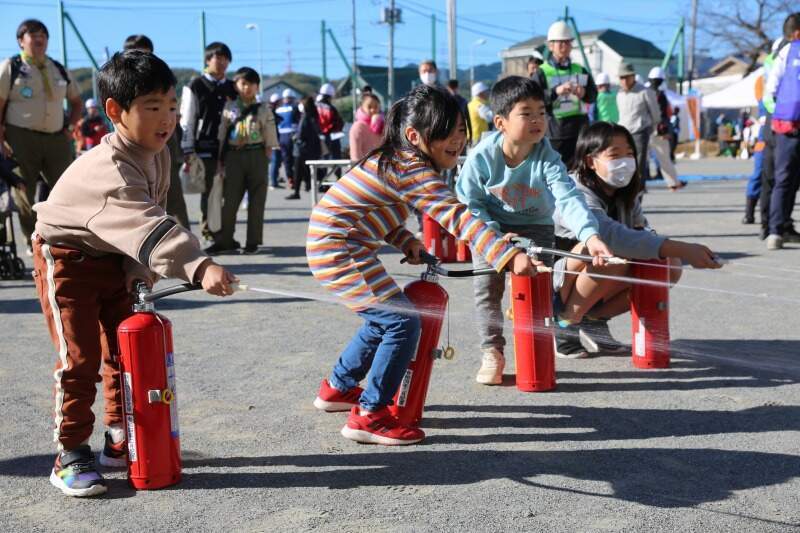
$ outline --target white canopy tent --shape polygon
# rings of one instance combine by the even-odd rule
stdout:
[[[763,66],[738,81],[719,91],[703,96],[701,104],[702,108],[711,109],[740,109],[744,108],[757,107],[758,103],[755,96],[755,82],[758,77],[763,74]]]

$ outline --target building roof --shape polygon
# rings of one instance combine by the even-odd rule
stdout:
[[[651,42],[637,37],[610,29],[601,29],[592,31],[580,32],[580,36],[583,41],[598,40],[603,42],[624,58],[655,59],[662,59],[665,53]],[[520,49],[543,48],[546,43],[546,36],[537,36],[513,45],[505,50],[509,52]]]

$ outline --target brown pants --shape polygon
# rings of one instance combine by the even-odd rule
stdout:
[[[59,449],[72,450],[88,440],[93,430],[94,416],[92,409],[102,360],[103,368],[104,421],[106,425],[121,424],[122,420],[116,327],[132,313],[132,298],[125,286],[125,278],[122,266],[123,257],[119,255],[92,258],[77,250],[49,245],[40,238],[36,238],[33,244],[34,258],[34,275],[42,308],[58,357],[55,367],[55,418],[54,441],[59,442]]]

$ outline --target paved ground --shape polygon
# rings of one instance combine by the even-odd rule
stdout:
[[[800,334],[797,325],[800,247],[767,254],[754,226],[740,225],[744,182],[692,183],[677,194],[652,185],[645,201],[652,224],[663,233],[706,243],[734,262],[720,272],[687,271],[680,286],[672,291],[673,367],[665,371],[633,370],[627,357],[599,357],[582,361],[558,361],[558,391],[544,394],[522,394],[513,385],[512,367],[503,387],[486,388],[472,382],[478,361],[469,280],[444,281],[451,296],[451,342],[458,352],[455,361],[436,363],[424,426],[429,438],[422,445],[393,449],[356,445],[338,435],[344,415],[316,413],[311,404],[318,384],[359,322],[351,312],[331,304],[245,293],[222,301],[199,293],[172,297],[159,307],[174,321],[185,481],[173,489],[139,493],[128,488],[122,473],[111,473],[109,496],[84,502],[61,496],[46,481],[53,458],[50,430],[52,364],[55,359],[30,281],[0,282],[0,306],[4,335],[0,350],[0,408],[4,414],[0,443],[0,531],[278,531],[792,531],[800,528],[800,364]],[[266,254],[221,258],[246,282],[254,286],[323,294],[307,270],[302,242],[309,204],[283,201],[284,191],[273,191],[267,205]],[[414,278],[419,268],[398,265],[398,255],[386,255],[386,264],[403,284]],[[620,339],[630,338],[628,316],[611,323]],[[101,446],[101,428],[97,428],[92,445]],[[196,217],[197,195],[188,198]]]

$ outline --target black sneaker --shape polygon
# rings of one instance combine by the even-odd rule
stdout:
[[[788,228],[784,230],[783,235],[782,235],[784,243],[800,243],[800,234],[793,228]]]
[[[579,327],[579,339],[583,346],[591,353],[621,354],[625,353],[629,350],[616,340],[612,335],[609,328],[607,319],[594,319],[584,318]]]
[[[295,200],[300,199],[300,195],[298,194],[291,194],[287,196],[286,195],[285,199],[290,200]]]
[[[214,243],[203,250],[208,255],[215,255],[227,253],[232,253],[237,251],[240,249],[240,245],[237,241],[233,241],[233,243],[229,245],[225,245],[220,243]]]
[[[556,324],[555,331],[556,357],[568,359],[581,359],[589,357],[589,353],[581,344],[580,339],[579,328],[575,325],[570,325],[566,327],[561,327]]]
[[[122,468],[127,467],[127,442],[124,440],[118,443],[113,443],[109,432],[105,431],[105,442],[103,452],[101,453],[99,461],[102,466],[110,468]]]
[[[88,445],[82,445],[73,450],[61,452],[56,458],[55,464],[50,476],[50,483],[67,495],[77,497],[86,497],[100,495],[107,491],[106,482],[96,469],[94,462],[94,455]]]
[[[253,255],[258,253],[259,249],[258,245],[249,244],[244,247],[244,248],[242,252],[243,254],[248,255]]]

